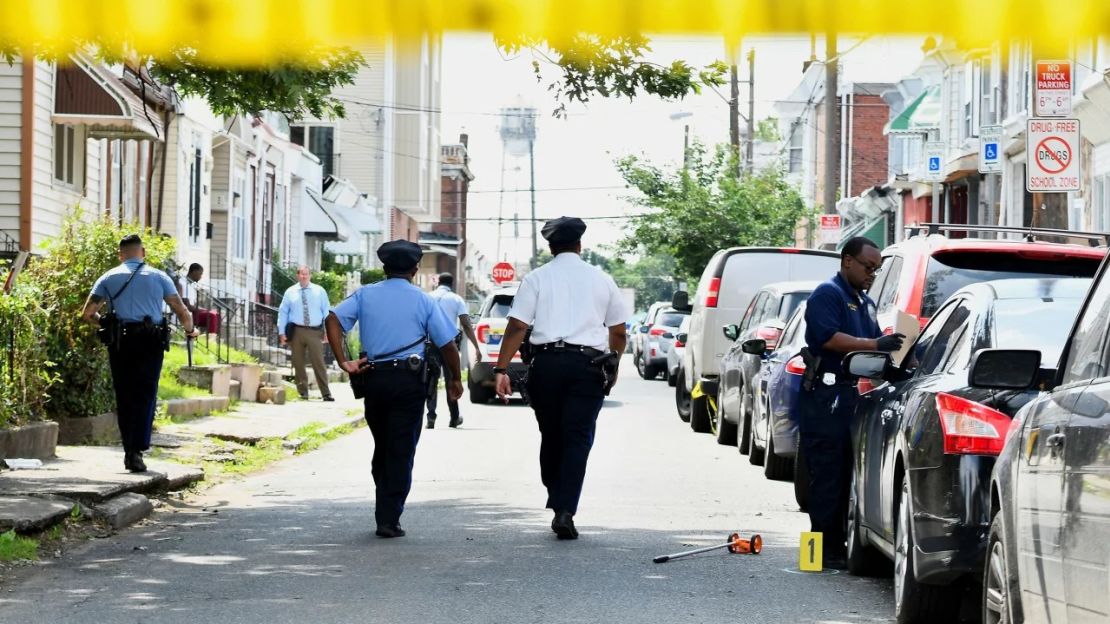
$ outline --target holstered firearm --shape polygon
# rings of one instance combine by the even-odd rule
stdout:
[[[605,378],[604,389],[604,395],[608,396],[617,379],[618,369],[620,358],[619,354],[611,351],[594,358],[589,362],[593,365],[599,365]]]
[[[819,373],[818,370],[821,363],[821,357],[815,356],[808,347],[803,347],[800,352],[804,364],[806,368],[802,382],[802,387],[804,391],[808,392],[812,390],[815,382]]]
[[[521,361],[526,365],[530,365],[533,359],[535,354],[533,346],[530,341],[533,329],[530,325],[525,332],[523,340],[519,348],[519,352],[521,356]]]

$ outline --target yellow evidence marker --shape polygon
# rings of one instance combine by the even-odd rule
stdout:
[[[823,534],[820,532],[803,532],[801,535],[801,541],[799,555],[799,567],[801,571],[810,572],[821,572],[823,569]]]

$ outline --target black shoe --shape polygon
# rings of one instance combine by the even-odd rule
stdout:
[[[333,396],[329,395],[325,396],[321,399],[325,402],[334,402],[335,400]]]
[[[299,397],[300,400],[307,401],[309,400],[309,396],[305,394],[300,394]]]
[[[131,471],[132,466],[132,453],[128,451],[125,451],[124,458],[124,464],[125,470]]]
[[[428,420],[426,426],[427,429],[434,429],[435,425],[435,421],[433,420]]]
[[[389,538],[404,537],[406,534],[400,525],[378,525],[375,535],[382,538]]]
[[[146,472],[147,468],[142,458],[142,453],[139,451],[130,452],[130,466],[127,467],[131,472],[136,473]],[[125,460],[125,466],[127,463],[126,458]]]
[[[459,426],[463,423],[463,419],[460,415],[458,418],[453,418],[449,423],[449,427],[453,428],[457,428]]]
[[[578,532],[574,526],[573,515],[569,511],[556,512],[551,527],[560,540],[572,540],[578,538]]]

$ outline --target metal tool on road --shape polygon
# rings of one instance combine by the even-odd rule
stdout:
[[[728,542],[716,545],[668,555],[657,556],[653,559],[653,563],[663,563],[680,558],[725,548],[732,554],[760,554],[762,547],[762,537],[758,534],[753,534],[748,538],[741,538],[739,533],[732,533],[728,538]]]

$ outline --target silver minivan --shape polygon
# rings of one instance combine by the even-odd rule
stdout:
[[[671,302],[675,309],[692,311],[680,382],[690,397],[690,426],[697,432],[710,432],[710,409],[714,409],[709,398],[716,398],[720,360],[732,344],[722,331],[725,326],[740,322],[754,295],[765,285],[776,282],[803,281],[822,281],[831,277],[839,270],[840,256],[838,252],[793,248],[739,247],[719,251],[712,257],[702,274],[692,302],[687,292],[678,291]],[[683,401],[676,401],[680,410]]]

